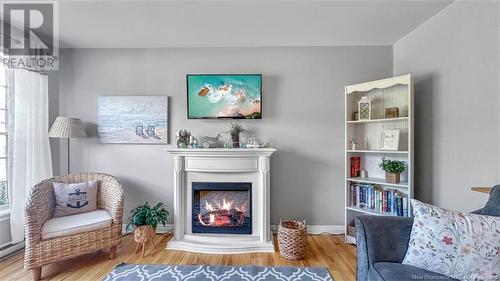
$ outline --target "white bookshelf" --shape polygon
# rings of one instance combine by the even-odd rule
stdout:
[[[412,216],[409,199],[414,197],[413,176],[413,87],[410,74],[401,76],[358,84],[345,86],[345,224],[346,234],[345,239],[346,243],[356,244],[355,238],[348,235],[347,226],[354,224],[355,217],[362,215],[389,216],[397,216],[393,213],[351,205],[350,188],[352,183],[370,184],[375,185],[385,190],[396,190],[406,195],[408,209],[408,216]],[[386,182],[385,173],[377,166],[383,158],[407,161],[407,169],[401,176],[401,182],[395,184]],[[381,150],[381,136],[383,130],[400,130],[400,141],[398,150],[393,151],[387,150]],[[359,100],[366,95],[371,100],[371,120],[353,120],[353,112],[357,110]],[[361,169],[367,171],[369,177],[351,177],[351,159],[354,155],[361,158]],[[399,117],[393,118],[386,118],[384,108],[399,107]],[[350,141],[354,138],[359,142],[352,151]]]

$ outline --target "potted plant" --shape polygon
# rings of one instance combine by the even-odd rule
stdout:
[[[232,122],[231,124],[229,134],[230,132],[233,148],[238,148],[240,147],[239,142],[240,138],[240,133],[244,131],[244,130],[241,125],[237,122]]]
[[[146,203],[135,208],[131,211],[131,215],[129,218],[129,222],[127,226],[127,230],[130,226],[134,226],[134,240],[137,242],[144,242],[147,240],[152,238],[156,232],[156,228],[158,224],[162,224],[165,226],[169,215],[168,211],[162,206],[164,206],[162,202],[160,202],[153,207],[146,202]]]
[[[386,180],[388,183],[392,183],[396,184],[400,182],[400,174],[406,170],[406,161],[390,160],[383,157],[381,163],[379,163],[379,167],[386,172]]]

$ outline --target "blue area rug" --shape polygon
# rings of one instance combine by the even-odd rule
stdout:
[[[124,264],[120,264],[102,280],[108,281],[154,280],[171,281],[234,281],[334,281],[329,272],[326,268],[290,267],[271,267],[249,266],[236,267],[228,266],[190,265],[164,265],[160,264],[150,265]]]

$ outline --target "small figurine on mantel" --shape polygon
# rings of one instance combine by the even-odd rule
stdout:
[[[197,148],[199,147],[198,142],[198,141],[195,137],[191,135],[189,138],[189,141],[188,148]]]
[[[270,144],[269,143],[265,143],[257,137],[254,135],[253,135],[249,137],[246,143],[246,148],[270,148]]]
[[[176,133],[176,144],[177,148],[186,148],[189,146],[191,138],[191,133],[185,129],[181,130],[178,130]]]
[[[199,137],[199,141],[203,146],[205,148],[213,148],[222,146],[223,145],[219,143],[219,141],[222,136],[219,132],[215,137],[203,136]]]

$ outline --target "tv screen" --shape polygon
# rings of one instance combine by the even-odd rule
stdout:
[[[203,119],[224,118],[247,119],[262,119],[262,74],[191,74],[187,76],[188,119]]]

